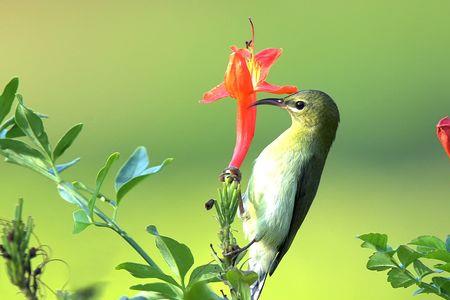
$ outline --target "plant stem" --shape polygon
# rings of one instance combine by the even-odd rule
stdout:
[[[149,265],[161,271],[161,270],[157,265],[150,257],[140,245],[131,237],[123,230],[119,227],[109,227],[117,233],[133,248]]]
[[[94,223],[94,225],[102,227],[107,227],[111,229],[124,239],[144,260],[151,266],[159,270],[161,270],[140,245],[131,237],[116,223],[115,218],[112,219],[106,215],[103,211],[96,207],[95,206],[94,212],[97,216],[105,222],[105,224],[99,225],[102,223],[98,224]],[[72,188],[71,192],[79,198],[83,200],[85,206],[88,206],[89,200],[86,199],[85,196],[80,193],[76,190]],[[61,183],[61,180],[54,166],[53,167],[55,173],[55,177],[54,181],[58,184]],[[116,214],[116,208],[115,210],[114,217]]]

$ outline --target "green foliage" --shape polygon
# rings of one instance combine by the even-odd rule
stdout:
[[[388,244],[388,238],[386,234],[373,233],[358,236],[363,242],[362,247],[371,249],[375,251],[370,257],[366,267],[370,270],[381,271],[389,270],[387,274],[387,280],[393,288],[407,288],[413,285],[418,287],[414,294],[417,295],[425,293],[430,294],[434,294],[445,299],[450,299],[450,280],[449,276],[437,276],[437,274],[450,273],[449,265],[450,259],[450,250],[448,246],[450,239],[450,234],[445,242],[434,236],[421,236],[413,240],[407,245],[401,245],[394,250]],[[437,260],[441,262],[434,265],[428,260]],[[425,278],[431,275],[436,275],[433,277],[425,282]],[[427,266],[424,261],[434,266]]]
[[[157,268],[141,264],[128,262],[118,265],[115,269],[128,271],[131,275],[137,278],[158,279],[164,282],[157,282],[135,285],[129,288],[136,290],[150,292],[154,294],[155,299],[219,299],[207,286],[208,283],[219,281],[224,271],[220,266],[211,264],[195,268],[190,274],[190,278],[187,285],[185,278],[194,263],[194,260],[190,250],[186,245],[182,244],[171,238],[159,234],[155,226],[152,225],[147,227],[147,231],[156,237],[156,245],[174,277]]]
[[[53,159],[56,161],[59,157],[63,155],[66,150],[71,146],[81,131],[83,127],[83,124],[77,124],[67,131],[64,135],[58,142],[53,152]]]
[[[92,224],[92,220],[91,219],[86,213],[84,210],[81,209],[76,211],[73,214],[74,224],[73,233],[76,234],[81,232],[85,229],[90,225]]]
[[[91,218],[93,218],[95,205],[98,196],[103,183],[113,163],[119,158],[120,155],[117,151],[109,156],[104,166],[101,168],[96,177],[96,185],[95,190],[91,197],[89,201],[89,209]]]
[[[119,153],[112,153],[97,174],[94,188],[80,181],[66,181],[61,176],[61,172],[75,165],[81,158],[76,158],[61,164],[56,163],[72,145],[83,128],[82,124],[77,124],[67,131],[53,149],[49,141],[44,124],[45,115],[36,113],[25,105],[20,95],[16,95],[19,80],[13,79],[7,86],[0,98],[0,130],[0,154],[4,156],[7,162],[13,163],[35,171],[54,182],[61,198],[76,207],[73,216],[74,225],[72,233],[80,233],[90,226],[106,228],[114,231],[130,245],[144,260],[145,264],[127,262],[119,265],[116,269],[128,271],[132,276],[156,281],[131,286],[132,290],[150,292],[148,299],[198,299],[213,300],[222,299],[208,288],[209,283],[221,281],[230,286],[233,300],[250,300],[250,286],[257,278],[256,273],[243,271],[237,265],[245,255],[246,251],[234,253],[239,248],[233,236],[231,226],[234,221],[241,195],[240,186],[237,182],[227,179],[219,191],[219,199],[216,205],[217,218],[221,227],[219,238],[224,257],[221,258],[213,251],[216,262],[200,266],[191,271],[194,261],[191,251],[187,246],[169,237],[160,235],[155,226],[148,226],[147,230],[155,239],[157,247],[172,274],[168,274],[159,267],[147,253],[117,222],[117,215],[120,203],[130,190],[143,180],[153,174],[158,173],[173,160],[169,157],[159,165],[150,167],[147,150],[143,147],[138,147],[119,170],[113,184],[116,191],[115,199],[111,199],[101,191],[114,162],[119,159]],[[58,299],[78,299],[75,293],[59,292]],[[112,211],[111,216],[97,205],[97,200],[107,203]],[[6,118],[11,110],[15,98],[18,101],[13,117]],[[24,141],[19,139],[25,137]]]
[[[18,87],[19,82],[18,78],[13,78],[6,86],[3,91],[2,95],[0,95],[0,123],[2,122],[9,113],[11,109],[13,101],[14,101]]]
[[[151,225],[147,227],[147,232],[155,236],[156,240],[156,245],[163,257],[166,262],[171,269],[174,274],[177,274],[177,276],[183,283],[187,273],[194,263],[194,259],[190,250],[186,245],[182,244],[171,238],[159,235],[159,234],[155,226]]]
[[[149,160],[148,156],[147,151],[144,147],[138,147],[121,168],[118,173],[116,177],[115,183],[116,195],[117,201],[120,202],[125,195],[127,193],[135,186],[141,181],[150,175],[155,174],[161,171],[163,167],[170,163],[173,159],[170,158],[163,161],[164,162],[160,165],[149,168]]]

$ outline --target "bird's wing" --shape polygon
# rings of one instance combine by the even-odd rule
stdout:
[[[316,194],[320,179],[324,164],[324,161],[319,159],[315,156],[313,156],[306,160],[301,167],[300,175],[297,184],[297,188],[292,218],[291,221],[289,231],[284,241],[279,248],[278,254],[275,258],[270,267],[269,273],[271,276],[286,253],[291,245],[295,236],[306,216]]]

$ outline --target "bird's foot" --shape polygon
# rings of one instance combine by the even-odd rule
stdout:
[[[231,178],[233,182],[234,181],[240,182],[242,177],[241,173],[239,169],[235,167],[229,167],[225,169],[224,169],[219,176],[219,180],[223,182],[228,178]]]
[[[225,253],[223,253],[224,257],[231,258],[233,258],[237,256],[243,252],[249,249],[256,241],[256,239],[253,239],[250,243],[245,246],[241,248],[237,246],[237,248],[229,252]]]

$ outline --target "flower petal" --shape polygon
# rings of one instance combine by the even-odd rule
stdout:
[[[255,90],[255,91],[260,92],[264,92],[276,94],[290,94],[298,92],[298,88],[296,86],[286,85],[285,86],[273,85],[265,81],[259,83]]]
[[[203,103],[210,103],[229,96],[229,94],[226,89],[224,83],[221,83],[209,91],[205,93],[204,93],[203,97],[201,101]]]
[[[243,99],[248,97],[253,91],[253,86],[252,82],[251,75],[247,66],[246,60],[241,52],[235,52],[230,55],[228,66],[225,75],[224,83],[225,87],[228,92],[230,96],[236,99]]]
[[[276,48],[269,48],[261,51],[255,55],[255,59],[261,68],[260,75],[260,81],[264,81],[266,79],[271,67],[282,53],[282,49]]]
[[[243,56],[244,58],[249,59],[251,58],[251,52],[246,48],[239,48],[236,46],[231,46],[230,48],[234,53],[238,53],[238,54]]]
[[[249,106],[256,101],[256,93],[252,93],[244,98],[238,100],[238,105],[236,123],[236,141],[234,150],[232,158],[230,162],[229,167],[234,167],[239,168],[244,160],[250,147],[252,140],[254,136],[256,121],[256,108]]]
[[[441,119],[437,125],[436,127],[437,133],[438,138],[450,159],[450,118],[448,117],[444,117],[446,118]]]

